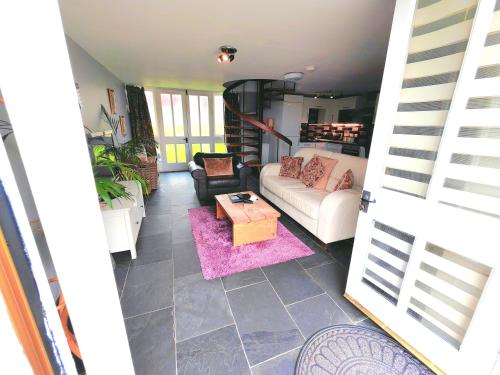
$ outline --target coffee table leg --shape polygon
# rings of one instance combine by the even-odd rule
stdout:
[[[217,219],[221,219],[227,216],[224,210],[221,205],[220,205],[218,201],[216,201],[216,217]]]

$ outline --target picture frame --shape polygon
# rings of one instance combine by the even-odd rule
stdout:
[[[115,93],[113,89],[108,88],[107,91],[108,98],[110,111],[110,114],[116,114],[116,106],[115,97]]]
[[[125,116],[120,115],[119,118],[119,122],[120,132],[122,136],[126,136],[126,131]]]

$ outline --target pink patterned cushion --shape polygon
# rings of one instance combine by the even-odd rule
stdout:
[[[319,180],[314,183],[313,187],[316,189],[325,191],[329,178],[334,168],[338,162],[338,160],[325,157],[318,155],[314,155],[316,156],[320,159],[321,163],[324,167],[325,168],[325,172],[321,178]]]
[[[299,157],[281,156],[281,166],[279,176],[285,177],[289,177],[298,179],[300,175],[301,166],[303,161],[303,157]]]
[[[351,189],[353,185],[354,181],[354,177],[352,172],[349,168],[343,175],[338,182],[333,191],[349,189]]]
[[[305,166],[300,175],[301,180],[307,187],[311,187],[325,174],[325,169],[319,158],[315,155]]]

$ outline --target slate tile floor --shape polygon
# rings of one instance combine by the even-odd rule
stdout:
[[[128,252],[114,254],[116,262],[115,275],[134,363],[136,374],[168,375],[173,374],[183,375],[202,374],[214,375],[241,374],[265,375],[276,374],[282,375],[293,374],[295,361],[305,340],[318,330],[333,324],[351,323],[372,326],[365,316],[342,297],[345,286],[352,245],[351,241],[336,242],[324,252],[312,236],[286,215],[282,215],[281,222],[314,251],[315,255],[210,281],[203,279],[187,213],[188,208],[200,206],[195,194],[191,177],[187,172],[163,173],[160,178],[160,187],[148,200],[146,209],[147,215],[143,223],[137,244],[138,259],[131,261]],[[248,188],[258,191],[257,182],[255,177]]]

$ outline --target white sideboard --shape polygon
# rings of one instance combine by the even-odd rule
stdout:
[[[123,181],[119,183],[126,187],[126,191],[130,194],[130,198],[119,198],[112,201],[113,207],[106,206],[101,207],[101,211],[108,243],[110,253],[125,251],[130,251],[132,260],[137,257],[136,248],[136,243],[143,217],[145,217],[145,208],[141,184],[135,181]]]

